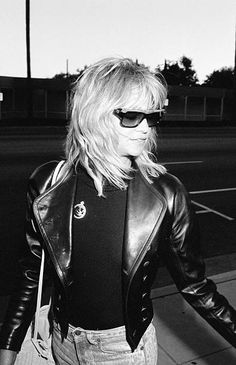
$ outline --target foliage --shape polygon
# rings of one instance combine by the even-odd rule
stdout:
[[[166,80],[169,85],[195,86],[198,84],[198,80],[196,72],[193,68],[191,59],[185,56],[182,56],[179,61],[174,62],[165,60],[164,69],[159,66],[157,67],[157,71],[159,71],[162,73]]]
[[[85,67],[81,70],[77,69],[77,73],[73,74],[67,73],[69,74],[65,73],[59,73],[54,76],[53,79],[67,79],[71,81],[72,82],[76,81],[77,78],[82,75],[82,74],[87,67],[88,66],[83,66]]]
[[[183,55],[178,61],[173,61],[165,60],[165,64],[161,67],[160,65],[156,67],[156,71],[160,71],[166,80],[168,85],[192,86],[199,86],[197,74],[193,67],[191,59]],[[232,67],[224,67],[218,70],[214,70],[211,74],[207,75],[204,81],[201,86],[213,87],[214,88],[222,88],[233,89],[234,85],[234,71]],[[71,82],[75,82],[78,77],[82,75],[82,74],[87,67],[86,64],[83,69],[77,69],[75,74],[58,73],[52,78],[57,79],[67,79]],[[139,64],[138,59],[135,63]]]
[[[211,87],[216,88],[222,88],[233,89],[234,85],[234,72],[232,67],[224,67],[218,70],[214,70],[211,74],[207,75],[202,85],[203,86]]]

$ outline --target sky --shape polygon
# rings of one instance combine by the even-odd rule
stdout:
[[[104,57],[117,56],[129,57],[143,63],[153,69],[159,65],[163,65],[165,61],[177,61],[184,55],[192,59],[193,66],[201,83],[209,73],[222,67],[234,66],[235,48],[236,0],[31,0],[31,71],[32,77],[41,78],[53,77],[57,73],[66,72],[68,64],[68,73],[74,73],[78,70]],[[26,77],[25,12],[25,0],[0,0],[0,76],[9,76]]]

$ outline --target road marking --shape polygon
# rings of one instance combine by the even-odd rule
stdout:
[[[236,188],[226,188],[222,189],[218,189],[206,190],[194,191],[188,192],[191,194],[200,194],[209,193],[220,192],[235,191],[236,189]]]
[[[208,213],[210,212],[220,216],[226,219],[227,220],[232,221],[235,219],[219,212],[204,205],[196,202],[192,200],[192,203],[201,208],[204,208],[204,210],[200,210],[199,212],[195,212],[198,214],[203,213]]]
[[[192,164],[203,163],[203,161],[179,161],[173,162],[169,161],[171,162],[165,162],[161,163],[164,165],[177,164]]]

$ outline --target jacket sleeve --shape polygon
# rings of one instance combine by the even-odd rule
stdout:
[[[7,349],[15,351],[19,351],[28,328],[35,312],[37,291],[42,248],[43,243],[40,235],[35,227],[33,215],[33,202],[35,198],[49,187],[52,174],[48,174],[49,170],[53,171],[56,163],[52,162],[36,170],[36,171],[30,178],[28,187],[27,196],[26,221],[25,225],[26,237],[26,249],[24,253],[24,257],[20,260],[21,268],[21,277],[19,280],[18,290],[11,296],[5,318],[0,333],[0,348]],[[47,170],[47,178],[41,179],[37,181],[37,176],[40,170],[41,174],[40,175],[45,177],[45,174]],[[41,173],[43,169],[44,174]]]
[[[198,224],[188,195],[183,186],[179,183],[173,198],[172,205],[170,209],[171,217],[170,232],[163,247],[163,257],[166,265],[177,287],[182,295],[191,306],[220,334],[232,345],[236,348],[236,312],[228,302],[226,298],[219,293],[214,282],[205,277],[205,267],[200,250],[200,238]]]

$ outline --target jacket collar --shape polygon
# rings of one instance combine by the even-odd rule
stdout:
[[[74,200],[77,177],[75,174],[71,174],[62,181],[54,185],[48,190],[37,198],[34,202],[33,208],[35,217],[37,221],[41,233],[47,246],[48,251],[59,277],[64,285],[67,286],[71,284],[72,280],[70,266],[71,268],[72,240],[72,223]]]
[[[77,177],[74,173],[63,181],[56,184],[35,200],[33,210],[40,230],[48,249],[51,259],[62,282],[66,286],[70,285],[72,281],[71,269],[72,237],[72,224],[74,201],[77,182]],[[123,249],[123,271],[128,274],[138,266],[150,246],[152,239],[159,227],[161,221],[166,209],[166,200],[153,186],[146,181],[138,170],[131,181],[128,190],[125,231]]]

